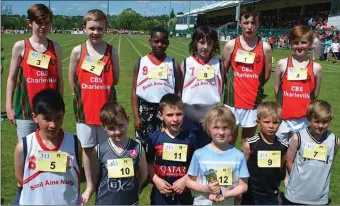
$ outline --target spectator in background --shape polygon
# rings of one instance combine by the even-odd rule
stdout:
[[[328,61],[328,57],[330,50],[332,42],[332,38],[331,40],[330,36],[327,36],[325,40],[325,45],[324,54],[324,58],[327,62]]]
[[[313,18],[310,18],[308,22],[308,25],[312,27],[313,25]]]
[[[333,63],[337,63],[340,58],[340,46],[338,42],[338,39],[334,38],[334,39],[330,47],[331,50],[333,55]]]
[[[320,41],[318,37],[318,33],[316,32],[314,32],[313,37],[314,35],[313,45],[312,43],[313,57],[313,61],[315,61],[319,56],[320,58]]]

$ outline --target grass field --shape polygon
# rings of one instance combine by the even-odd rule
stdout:
[[[132,83],[133,67],[139,57],[144,55],[149,52],[148,36],[106,35],[105,40],[117,48],[120,55],[120,79],[116,88],[118,100],[125,108],[128,113],[132,117],[130,98],[131,87]],[[16,189],[16,184],[14,172],[13,154],[15,146],[17,142],[15,127],[6,120],[1,123],[1,190],[2,204],[10,204],[14,197]],[[57,42],[61,45],[63,53],[63,60],[64,98],[66,106],[66,111],[63,128],[67,131],[75,133],[75,120],[73,115],[72,100],[67,74],[68,74],[69,57],[73,47],[85,41],[85,35],[50,35],[49,38]],[[335,113],[335,117],[329,128],[336,134],[340,135],[340,105],[339,100],[340,68],[340,64],[333,64],[329,62],[322,62],[323,70],[323,79],[319,98],[327,100],[333,105]],[[29,36],[27,35],[5,35],[2,35],[2,44],[4,49],[3,56],[5,57],[4,66],[4,72],[1,81],[1,111],[5,111],[5,92],[12,47],[15,42]],[[175,38],[170,40],[170,45],[167,50],[167,55],[174,57],[178,62],[182,62],[189,54],[188,49],[189,39],[179,39]],[[340,162],[338,153],[333,166],[332,170],[330,194],[331,204],[340,204],[340,184]],[[274,100],[274,96],[273,75],[265,87],[265,93],[268,95],[265,100]],[[274,50],[273,54],[276,60],[288,56],[292,52],[283,50]],[[140,198],[140,204],[149,204],[150,184]],[[131,121],[129,127],[129,134],[133,136],[133,126]],[[224,43],[220,43],[222,52]],[[83,190],[85,185],[83,181],[82,188]],[[94,204],[93,199],[89,202]]]

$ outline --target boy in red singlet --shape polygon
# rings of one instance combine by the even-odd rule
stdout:
[[[320,64],[312,60],[308,55],[308,49],[312,46],[313,40],[313,34],[308,26],[295,26],[290,33],[290,40],[293,52],[293,55],[287,58],[279,60],[277,66],[275,73],[275,78],[274,82],[275,88],[275,93],[278,101],[282,107],[282,121],[280,126],[276,135],[284,142],[288,144],[290,139],[294,132],[302,129],[308,127],[308,121],[306,117],[307,108],[310,101],[314,99],[318,96],[321,84],[322,74],[322,68]],[[286,173],[285,184],[286,186],[288,182],[288,173]]]
[[[60,45],[48,39],[47,36],[51,28],[52,16],[52,12],[49,8],[42,4],[35,4],[29,8],[27,12],[28,16],[28,26],[32,28],[32,36],[28,39],[17,41],[13,47],[6,90],[6,111],[8,119],[11,123],[16,125],[17,135],[20,142],[22,137],[24,137],[31,133],[36,131],[37,125],[32,118],[32,98],[40,91],[46,89],[54,89],[59,91],[62,96],[63,92],[62,65],[61,61],[62,57]],[[13,106],[13,98],[15,92],[15,102]]]
[[[242,129],[242,140],[254,136],[256,129],[256,121],[257,107],[262,101],[263,97],[264,85],[270,78],[272,63],[272,51],[269,44],[256,35],[257,28],[259,27],[259,14],[251,8],[245,8],[241,13],[241,19],[240,26],[242,29],[242,35],[233,40],[229,41],[224,48],[224,75],[226,75],[225,82],[225,95],[224,104],[232,110],[236,117],[237,125],[241,125]],[[231,144],[235,145],[238,134],[238,129],[237,127],[233,133],[233,138],[230,143]]]
[[[95,9],[87,12],[84,17],[83,27],[84,31],[88,38],[86,42],[75,47],[71,53],[69,71],[69,83],[72,89],[74,98],[74,108],[76,121],[77,135],[84,149],[84,167],[87,185],[86,190],[83,195],[84,202],[87,202],[93,188],[90,170],[91,170],[91,154],[97,144],[107,140],[107,134],[101,126],[100,117],[100,108],[108,101],[116,100],[116,92],[115,87],[119,78],[119,59],[117,51],[110,45],[103,40],[107,25],[107,16],[100,10]]]
[[[308,49],[313,45],[313,34],[308,26],[295,26],[290,33],[290,41],[292,45],[293,55],[287,58],[279,60],[276,68],[275,77],[275,93],[278,101],[282,107],[282,122],[279,128],[277,135],[281,140],[287,143],[294,132],[308,126],[308,122],[306,116],[307,107],[310,101],[318,96],[321,84],[322,74],[322,68],[320,64],[313,61],[308,55]]]

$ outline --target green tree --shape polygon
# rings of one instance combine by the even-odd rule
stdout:
[[[172,9],[170,13],[170,19],[174,18],[175,16],[174,9]]]
[[[118,28],[121,29],[135,30],[139,28],[140,28],[140,24],[142,21],[143,17],[138,13],[132,9],[130,8],[123,10],[117,17],[116,21],[117,25]]]

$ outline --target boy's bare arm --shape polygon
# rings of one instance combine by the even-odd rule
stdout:
[[[235,40],[236,39],[232,40],[226,43],[223,50],[223,57],[224,61],[223,62],[223,67],[222,71],[223,69],[222,76],[223,74],[225,81],[226,79],[226,75],[230,66],[231,60],[231,56],[235,46]]]
[[[286,64],[287,60],[288,59],[282,59],[278,61],[275,72],[274,81],[274,86],[276,99],[278,99],[278,94],[281,83],[282,75],[285,69]]]
[[[71,88],[72,94],[73,96],[74,94],[74,86],[75,88],[74,81],[74,75],[75,77],[77,67],[79,62],[81,50],[81,45],[77,45],[79,46],[74,47],[72,51],[70,56],[69,71],[68,76],[69,80],[69,84]]]
[[[183,85],[184,78],[182,77],[184,77],[182,73],[180,65],[176,62],[175,69],[176,69],[175,90],[175,94],[179,95],[180,96],[181,96]]]
[[[59,93],[63,96],[64,89],[64,85],[62,71],[62,50],[59,44],[55,42],[53,42],[56,54],[57,61],[56,61],[58,76],[58,89]]]
[[[298,149],[298,137],[295,133],[291,138],[290,140],[288,149],[286,155],[287,163],[287,168],[289,175],[292,169],[296,153]]]
[[[134,126],[136,130],[140,130],[141,128],[141,122],[139,116],[139,106],[138,97],[136,93],[136,89],[138,73],[138,63],[136,63],[134,67],[133,79],[132,86],[131,98],[132,110],[134,118]]]
[[[100,166],[97,156],[97,147],[95,147],[92,151],[92,152],[88,157],[84,151],[83,154],[83,160],[84,168],[86,176],[91,177],[91,180],[88,182],[86,182],[86,189],[84,193],[82,195],[83,201],[86,203],[91,197],[95,189],[97,184]]]
[[[250,154],[250,145],[248,141],[245,141],[242,147],[242,152],[243,152],[245,156],[247,161],[248,161]]]
[[[166,181],[161,178],[155,173],[154,162],[148,162],[148,172],[150,177],[152,181],[155,185],[161,194],[171,194],[172,192],[172,185],[170,184]]]
[[[25,159],[24,161],[23,144],[23,143],[21,140],[16,146],[14,154],[15,173],[16,181],[17,179],[17,184],[22,187],[23,185],[24,166],[25,162],[24,164]]]
[[[112,55],[113,69],[114,81],[114,85],[117,85],[119,80],[120,72],[120,65],[119,56],[117,50],[114,48],[112,48]]]
[[[223,196],[226,198],[231,197],[235,197],[240,195],[246,192],[247,192],[248,188],[248,179],[246,178],[240,178],[238,182],[237,186],[230,190],[224,190],[223,192]]]
[[[322,68],[320,64],[315,62],[313,62],[314,66],[313,64],[313,70],[315,71],[313,71],[315,75],[315,98],[317,98],[318,97],[321,85],[322,77]]]
[[[19,69],[20,63],[22,61],[22,57],[24,53],[25,45],[24,39],[15,43],[12,50],[12,54],[9,71],[7,82],[6,91],[6,110],[7,116],[10,122],[14,124],[16,123],[15,118],[15,113],[12,107],[13,107],[13,97],[16,86],[17,77]]]
[[[205,193],[210,193],[210,189],[209,189],[208,185],[203,185],[198,182],[197,181],[197,176],[192,176],[188,175],[188,178],[186,180],[186,186],[192,190]]]
[[[146,159],[146,155],[144,150],[143,147],[142,148],[141,152],[142,152],[139,162],[138,167],[138,171],[139,185],[141,185],[146,181],[148,173],[148,168]]]
[[[264,66],[265,72],[265,78],[264,83],[266,83],[270,78],[272,67],[272,51],[271,47],[267,42],[263,42],[264,59],[265,63],[264,61],[265,66],[264,64],[265,68]]]

